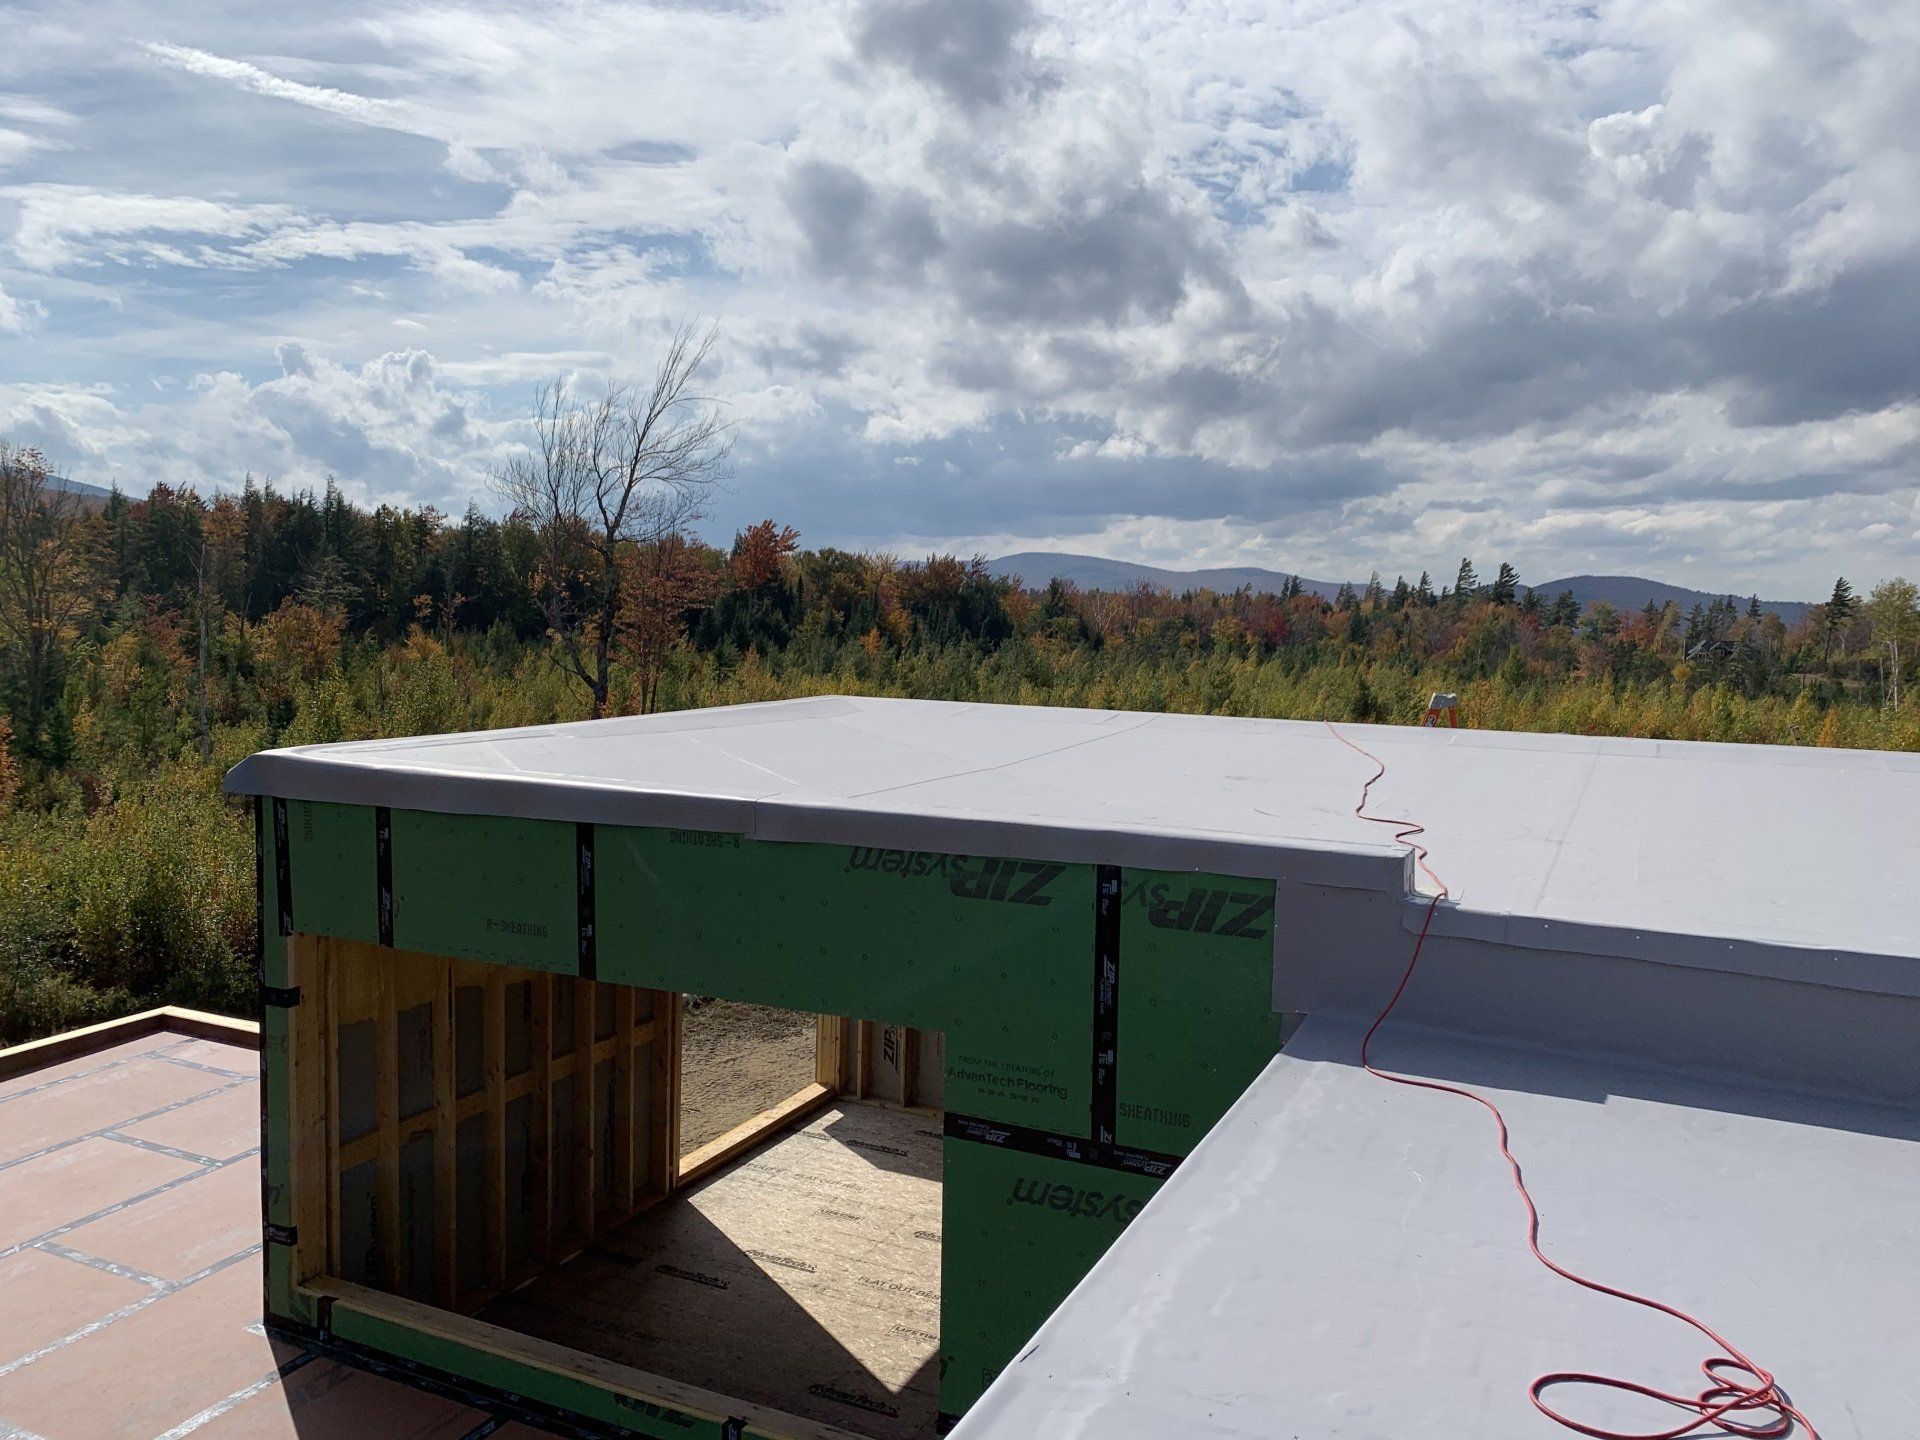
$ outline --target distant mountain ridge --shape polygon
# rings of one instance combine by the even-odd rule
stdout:
[[[103,500],[110,497],[112,493],[110,489],[86,482],[77,481],[67,477],[49,474],[46,481],[51,488],[65,491],[89,500]]]
[[[1029,588],[1041,588],[1056,577],[1087,589],[1117,590],[1144,583],[1174,593],[1203,588],[1225,593],[1247,586],[1256,592],[1278,592],[1288,577],[1287,572],[1251,567],[1176,570],[1065,552],[1018,552],[987,562],[995,575],[1018,579]],[[1662,606],[1672,599],[1684,614],[1696,603],[1705,605],[1724,597],[1722,592],[1702,591],[1637,576],[1576,575],[1525,586],[1549,600],[1570,589],[1582,608],[1603,602],[1621,611],[1638,611],[1650,601]],[[1814,602],[1761,599],[1761,610],[1777,614],[1788,626],[1802,622]],[[1332,600],[1343,582],[1300,577],[1304,591]],[[1453,577],[1432,576],[1436,588]],[[1353,581],[1356,591],[1364,587],[1364,581]],[[1745,596],[1733,597],[1744,604]]]
[[[1226,594],[1245,586],[1256,592],[1278,593],[1289,574],[1256,567],[1234,567],[1177,571],[1142,564],[1060,552],[1020,552],[987,562],[993,573],[1006,578],[1018,578],[1030,588],[1042,588],[1056,577],[1085,589],[1122,590],[1143,583],[1175,593],[1201,588]],[[1307,592],[1332,600],[1343,582],[1301,577],[1299,582]]]

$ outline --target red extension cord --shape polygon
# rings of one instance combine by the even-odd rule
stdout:
[[[1701,1321],[1669,1304],[1589,1279],[1550,1259],[1539,1246],[1540,1216],[1512,1150],[1506,1120],[1495,1103],[1466,1087],[1390,1073],[1372,1065],[1370,1043],[1399,1003],[1415,971],[1437,906],[1447,895],[1446,885],[1428,864],[1428,849],[1415,838],[1425,832],[1420,823],[1366,813],[1371,787],[1386,774],[1386,764],[1327,724],[1333,737],[1374,764],[1376,772],[1364,783],[1354,813],[1361,820],[1395,827],[1394,839],[1409,848],[1420,871],[1438,888],[1428,904],[1412,954],[1392,996],[1366,1032],[1359,1051],[1363,1067],[1377,1078],[1401,1085],[1456,1095],[1482,1106],[1496,1121],[1500,1151],[1527,1212],[1527,1243],[1534,1257],[1551,1272],[1581,1287],[1662,1313],[1693,1327],[1722,1351],[1699,1366],[1709,1384],[1694,1396],[1664,1391],[1635,1381],[1581,1372],[1551,1372],[1537,1377],[1529,1387],[1530,1398],[1539,1411],[1568,1430],[1599,1440],[1675,1440],[1711,1429],[1748,1440],[1774,1440],[1791,1435],[1797,1421],[1809,1440],[1820,1440],[1816,1429],[1776,1385],[1775,1377]],[[1555,1410],[1544,1399],[1548,1389],[1566,1385],[1588,1385],[1640,1395],[1670,1405],[1694,1417],[1676,1428],[1655,1432],[1622,1432],[1583,1424]],[[1773,1417],[1751,1424],[1727,1417],[1756,1413]]]

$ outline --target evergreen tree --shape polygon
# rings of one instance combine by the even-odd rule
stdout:
[[[1371,572],[1364,593],[1364,599],[1369,608],[1380,609],[1384,606],[1385,594],[1377,568]]]
[[[1762,609],[1756,593],[1749,600],[1747,610],[1747,617],[1752,620],[1760,620],[1762,616]]]
[[[1579,620],[1581,607],[1571,588],[1562,590],[1555,600],[1550,614],[1549,623],[1558,627],[1572,628]]]
[[[1857,607],[1857,599],[1851,586],[1843,576],[1836,580],[1831,597],[1827,603],[1824,628],[1823,663],[1829,660],[1835,638],[1843,633],[1853,617]]]
[[[1415,587],[1415,595],[1422,606],[1432,606],[1435,602],[1435,597],[1429,573],[1423,570]]]
[[[1397,576],[1395,585],[1388,601],[1388,610],[1396,612],[1405,608],[1414,594],[1403,576]]]
[[[1289,601],[1300,596],[1304,590],[1298,574],[1289,574],[1283,582],[1279,598],[1283,601]]]
[[[1496,579],[1492,586],[1491,598],[1496,605],[1506,606],[1515,603],[1519,580],[1517,571],[1508,563],[1503,561],[1500,565]]]
[[[1354,609],[1356,604],[1356,595],[1350,583],[1343,581],[1337,593],[1334,604],[1334,610],[1343,612]]]
[[[1697,600],[1690,611],[1684,635],[1684,653],[1690,656],[1709,636],[1710,620],[1703,606]]]
[[[1477,575],[1470,559],[1463,557],[1453,589],[1453,597],[1457,603],[1463,606],[1468,602],[1478,585]]]

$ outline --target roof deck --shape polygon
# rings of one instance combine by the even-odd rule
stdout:
[[[1432,1435],[1528,1440],[1567,1436],[1528,1402],[1528,1384],[1544,1372],[1590,1371],[1698,1395],[1709,1342],[1672,1319],[1572,1286],[1538,1265],[1526,1250],[1524,1212],[1497,1151],[1491,1118],[1461,1098],[1386,1084],[1356,1064],[1367,1016],[1312,1016],[963,1420],[953,1440],[1020,1440],[1039,1435],[1155,1440],[1174,1434],[1225,1440],[1407,1440]],[[1920,1398],[1920,1116],[1911,1108],[1753,1088],[1727,1076],[1546,1047],[1501,1045],[1428,1031],[1394,1021],[1380,1031],[1374,1060],[1394,1072],[1472,1086],[1501,1106],[1542,1216],[1545,1253],[1595,1279],[1679,1305],[1766,1365],[1825,1440],[1878,1440],[1911,1433]],[[1691,1417],[1640,1397],[1566,1386],[1550,1402],[1591,1427],[1631,1434],[1668,1432]]]
[[[422,1440],[531,1440],[550,1433],[275,1340],[262,1330],[259,1055],[250,1045],[159,1029],[0,1077],[0,1435],[10,1440]]]
[[[437,811],[722,831],[775,840],[814,841],[1224,873],[1405,891],[1404,852],[1351,812],[1369,767],[1320,723],[885,699],[828,697],[502,731],[265,751],[233,770],[227,787],[243,793]],[[1693,940],[1719,941],[1707,961],[1888,993],[1920,996],[1920,933],[1892,876],[1920,873],[1920,755],[1355,725],[1339,728],[1389,765],[1373,796],[1378,812],[1419,817],[1453,896],[1437,931],[1510,944],[1536,943],[1687,964],[1707,955]]]

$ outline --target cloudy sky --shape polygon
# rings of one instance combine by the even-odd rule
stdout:
[[[738,424],[738,467],[712,532],[772,514],[817,544],[1072,549],[1172,565],[1253,563],[1333,577],[1512,559],[1533,578],[1597,569],[1794,598],[1920,566],[1920,6],[1863,0],[1392,4],[1392,0],[822,0],[634,5],[99,3],[0,7],[0,432],[94,483],[233,485],[244,472],[461,511],[516,444],[534,384],[646,372],[674,321],[707,316],[723,327],[711,384]]]

